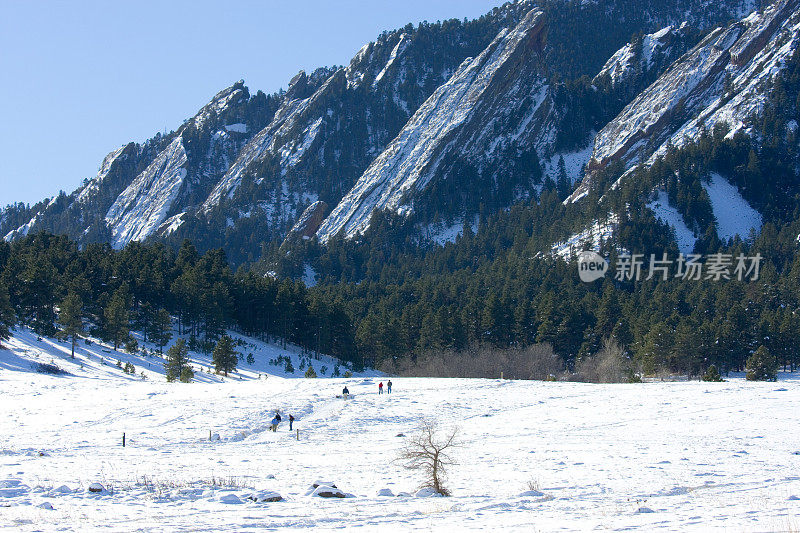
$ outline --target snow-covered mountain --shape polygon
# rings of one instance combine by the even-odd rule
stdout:
[[[677,58],[676,51],[684,51],[682,46],[687,27],[686,22],[679,27],[668,26],[625,45],[612,55],[594,79],[594,83],[598,83],[607,75],[610,84],[614,86],[627,82],[643,73],[658,67],[659,64],[670,63]]]
[[[220,173],[225,171],[248,138],[249,126],[258,116],[265,99],[263,93],[253,98],[241,81],[215,95],[213,99],[175,132],[165,136],[159,135],[141,145],[131,143],[109,153],[103,161],[97,175],[72,194],[55,198],[40,210],[29,224],[5,234],[6,241],[33,230],[62,231],[79,240],[90,242],[97,240],[109,242],[118,249],[132,241],[140,241],[154,235],[169,217],[173,218],[199,197],[205,197]],[[66,227],[59,226],[66,219]]]
[[[569,199],[574,202],[585,196],[591,187],[593,170],[604,168],[613,161],[621,161],[627,169],[641,163],[651,164],[656,158],[665,154],[669,147],[678,147],[695,140],[705,131],[710,131],[718,124],[726,123],[731,129],[729,135],[742,131],[748,132],[752,120],[757,120],[763,111],[768,87],[782,69],[800,41],[800,14],[797,0],[780,0],[759,13],[755,12],[742,20],[714,30],[695,47],[677,61],[661,76],[638,96],[614,119],[599,132],[595,139],[587,177]]]
[[[548,84],[539,65],[539,58],[544,46],[545,26],[543,12],[533,9],[510,31],[503,30],[479,56],[462,64],[447,83],[438,88],[413,116],[384,152],[379,155],[322,225],[317,233],[323,243],[341,230],[350,238],[366,228],[375,210],[389,209],[402,214],[412,210],[413,193],[420,193],[434,179],[445,180],[456,174],[458,165],[473,164],[479,174],[495,172],[491,179],[499,179],[498,169],[489,167],[505,154],[534,149],[541,153],[549,152],[554,136],[553,106]]]
[[[604,0],[580,2],[516,0],[499,7],[478,20],[412,25],[384,34],[364,46],[346,66],[298,73],[283,92],[251,95],[242,80],[223,90],[175,131],[115,149],[103,161],[98,173],[79,189],[32,206],[11,206],[0,215],[0,232],[8,240],[42,230],[66,234],[80,243],[107,242],[120,249],[133,240],[162,239],[175,244],[189,237],[202,248],[224,247],[234,262],[254,260],[272,243],[280,243],[300,220],[304,237],[316,233],[322,242],[340,232],[349,237],[365,231],[374,212],[387,209],[425,228],[434,220],[453,222],[474,216],[481,209],[498,210],[539,192],[547,178],[556,179],[563,158],[567,182],[582,179],[581,167],[591,154],[588,174],[572,198],[580,198],[591,184],[592,171],[620,159],[630,167],[724,119],[745,130],[747,117],[761,109],[763,90],[795,47],[797,0],[781,0],[761,14],[754,14],[728,26],[711,30],[715,25],[747,14],[760,5],[755,0],[638,2]],[[587,75],[598,98],[564,80]],[[702,41],[684,56],[680,56],[702,36]]]

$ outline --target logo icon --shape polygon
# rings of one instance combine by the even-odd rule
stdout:
[[[603,277],[609,268],[607,261],[602,256],[595,252],[591,251],[582,251],[578,257],[578,268],[580,279],[584,282],[592,282]]]

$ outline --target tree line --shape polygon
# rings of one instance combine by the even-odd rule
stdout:
[[[618,343],[632,361],[649,373],[662,369],[700,376],[711,364],[724,371],[745,369],[748,358],[762,347],[790,370],[800,364],[800,258],[797,253],[800,230],[800,188],[797,125],[800,114],[800,55],[798,51],[770,89],[762,118],[749,120],[753,135],[731,134],[724,124],[702,134],[696,143],[672,151],[650,168],[640,168],[616,190],[608,190],[625,169],[613,164],[596,175],[588,198],[575,205],[562,205],[557,189],[544,187],[538,197],[491,214],[481,208],[476,230],[467,223],[456,242],[440,246],[420,239],[420,228],[391,213],[376,213],[369,230],[356,241],[334,238],[324,248],[313,242],[297,243],[298,248],[275,259],[279,271],[291,274],[307,260],[324,276],[315,289],[343,302],[355,322],[358,350],[377,364],[399,368],[432,350],[458,354],[484,344],[499,349],[517,349],[534,344],[550,343],[567,369],[574,369],[608,340]],[[550,246],[615,213],[619,217],[612,242],[603,243],[601,250],[614,263],[622,250],[678,258],[674,231],[645,206],[656,188],[663,190],[697,236],[694,253],[763,256],[761,275],[758,281],[657,279],[635,283],[607,278],[587,285],[578,279],[576,265],[552,257]],[[720,240],[712,207],[702,184],[715,172],[736,185],[741,195],[764,216],[760,235]]]
[[[0,338],[7,338],[11,327],[19,323],[42,335],[62,335],[75,343],[85,331],[113,344],[115,349],[131,341],[130,330],[142,331],[144,338],[163,350],[171,336],[174,316],[179,334],[187,336],[194,348],[211,352],[228,327],[263,339],[294,343],[307,350],[334,355],[359,367],[361,362],[355,350],[354,327],[339,302],[326,300],[319,294],[309,292],[302,282],[277,279],[241,269],[233,272],[222,249],[200,254],[188,240],[176,251],[160,243],[146,244],[132,243],[119,252],[104,244],[89,244],[82,248],[65,236],[40,233],[0,244]]]

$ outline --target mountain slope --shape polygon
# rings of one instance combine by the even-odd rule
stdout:
[[[444,175],[449,169],[442,168],[449,160],[464,158],[481,172],[482,162],[498,156],[505,149],[519,150],[532,148],[517,140],[529,141],[527,132],[541,132],[551,121],[549,113],[553,105],[548,96],[548,87],[536,63],[544,45],[544,16],[540,10],[531,10],[513,30],[500,32],[496,39],[475,59],[462,64],[450,80],[439,88],[421,107],[386,150],[373,162],[354,187],[321,226],[317,234],[323,242],[342,230],[349,238],[365,229],[374,211],[389,208],[402,214],[410,210],[409,194],[421,192],[431,180]],[[549,149],[547,138],[537,138],[533,148]]]
[[[800,41],[800,16],[797,0],[781,0],[760,13],[756,13],[726,27],[715,30],[693,49],[681,58],[598,133],[588,167],[590,171],[601,169],[618,160],[628,169],[641,162],[652,163],[655,157],[663,156],[670,146],[679,146],[698,138],[703,131],[710,131],[718,124],[727,123],[733,133],[747,129],[750,123],[758,118],[764,107],[765,92],[771,82],[782,69]],[[586,195],[591,187],[591,172],[569,200],[575,201]]]
[[[69,196],[62,194],[36,212],[33,223],[21,228],[12,230],[4,237],[8,240],[30,231],[46,230],[66,233],[80,242],[108,241],[119,249],[132,240],[143,240],[153,235],[168,217],[181,212],[184,207],[206,197],[220,172],[224,171],[249,137],[248,131],[269,113],[270,102],[262,92],[251,98],[249,92],[241,81],[219,93],[193,117],[184,123],[177,131],[164,136],[158,135],[141,145],[133,143],[112,152],[105,158],[97,175]]]
[[[320,236],[328,237],[343,227],[363,229],[372,211],[366,190],[380,182],[390,187],[376,195],[376,206],[415,215],[406,219],[424,227],[441,218],[448,224],[483,211],[494,212],[539,192],[552,179],[561,179],[560,158],[569,167],[560,189],[581,177],[579,169],[596,134],[709,27],[743,15],[759,5],[756,0],[709,1],[601,0],[590,2],[539,1],[546,23],[547,45],[535,52],[514,51],[507,60],[521,67],[490,75],[484,90],[476,79],[468,112],[420,109],[436,93],[453,103],[456,85],[468,86],[464,69],[482,56],[489,62],[499,32],[511,32],[535,6],[530,0],[520,0],[500,6],[477,20],[408,25],[365,45],[346,67],[322,68],[295,76],[285,92],[252,95],[241,81],[215,95],[211,102],[173,132],[115,150],[104,161],[97,175],[76,191],[30,206],[12,205],[0,214],[0,233],[8,239],[43,230],[69,235],[80,243],[108,242],[119,248],[132,241],[159,239],[176,246],[189,237],[203,250],[222,246],[236,264],[253,261],[278,247],[304,210],[317,201],[337,210]],[[387,147],[394,141],[409,157],[390,156]],[[442,121],[438,133],[418,122],[430,119]],[[392,159],[397,174],[377,168]],[[431,146],[412,146],[417,137]]]

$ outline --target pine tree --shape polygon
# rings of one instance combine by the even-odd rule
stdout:
[[[187,383],[191,382],[194,377],[194,370],[189,366],[187,365],[182,368],[180,375],[180,378],[179,378],[182,383]]]
[[[13,308],[10,303],[9,295],[7,287],[4,284],[0,283],[0,341],[8,339],[11,334],[10,330],[14,325],[16,321],[16,316]]]
[[[188,358],[188,347],[184,338],[179,338],[174,345],[169,348],[167,352],[167,360],[165,367],[166,378],[168,382],[172,382],[182,377],[185,368],[188,368],[189,359]]]
[[[58,321],[66,338],[71,339],[71,357],[75,358],[75,348],[78,340],[83,331],[82,315],[83,303],[79,295],[75,291],[71,291],[62,302],[59,308]]]
[[[233,339],[227,335],[223,335],[217,343],[212,353],[212,361],[215,366],[216,373],[222,372],[227,377],[228,373],[236,370],[238,362],[238,358],[234,348]]]
[[[720,382],[724,381],[720,375],[715,365],[711,364],[702,377],[702,381],[709,382]]]
[[[766,347],[762,345],[748,358],[746,365],[747,370],[746,377],[747,381],[776,381],[777,377],[778,363],[776,358],[769,351]]]
[[[32,255],[29,259],[27,267],[22,273],[23,282],[20,296],[23,309],[22,315],[38,335],[52,335],[55,331],[54,324],[56,317],[53,306],[57,302],[56,298],[57,272],[54,266],[48,261],[39,259]]]
[[[107,336],[114,344],[114,351],[129,336],[129,308],[127,288],[123,286],[114,293],[109,303],[104,311],[105,325],[105,331]]]
[[[563,156],[559,157],[557,172],[557,180],[556,185],[557,193],[560,199],[564,199],[570,194],[571,182],[567,174]]]
[[[312,365],[310,363],[305,373],[305,377],[308,378],[317,378],[317,374]]]
[[[159,353],[163,354],[163,347],[169,342],[172,337],[172,320],[169,312],[162,308],[155,315],[151,328],[150,337],[151,341],[157,345],[159,349]]]

